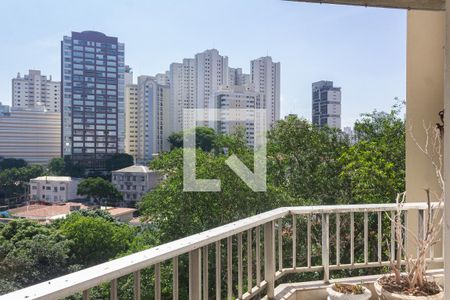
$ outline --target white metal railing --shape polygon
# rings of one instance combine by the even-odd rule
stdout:
[[[0,297],[0,299],[58,299],[78,293],[82,293],[84,299],[89,299],[89,290],[103,283],[110,282],[110,299],[118,299],[118,279],[123,276],[133,274],[134,282],[134,299],[141,299],[141,270],[153,267],[155,277],[154,288],[154,299],[161,299],[161,264],[168,262],[171,266],[172,294],[174,299],[180,299],[179,291],[183,288],[188,289],[190,299],[195,300],[212,298],[220,300],[224,296],[228,299],[250,299],[258,295],[273,299],[276,281],[287,274],[297,274],[309,272],[322,272],[324,281],[329,282],[331,271],[389,266],[390,262],[386,250],[395,251],[393,224],[385,214],[393,215],[397,208],[395,204],[369,204],[365,205],[341,205],[279,208],[162,245],[101,264],[20,290]],[[417,236],[423,234],[427,208],[426,203],[408,203],[403,206],[405,226],[409,220],[417,220]],[[188,283],[183,287],[179,285],[179,257],[187,254],[189,258]],[[362,236],[362,262],[355,255],[355,244],[361,241],[356,235]],[[435,257],[435,252],[442,253],[431,249],[428,259],[440,263],[443,257]],[[388,246],[383,247],[383,238],[388,235]],[[342,247],[347,247],[350,253],[343,256]],[[375,228],[376,234],[368,231]],[[358,227],[362,227],[362,232],[358,231]],[[214,282],[208,281],[214,277]],[[406,239],[405,246],[409,245]],[[319,248],[321,253],[317,255]]]

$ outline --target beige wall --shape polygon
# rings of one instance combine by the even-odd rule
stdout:
[[[406,121],[407,127],[412,126],[412,131],[419,143],[424,143],[425,137],[423,122],[432,126],[439,121],[438,112],[443,109],[443,97],[444,87],[443,83],[444,73],[444,33],[445,16],[444,12],[416,11],[411,9],[408,13],[407,20],[408,24],[407,31],[407,92]],[[406,143],[406,186],[408,202],[424,201],[425,197],[424,188],[437,188],[437,182],[434,174],[434,170],[430,163],[414,143],[409,132],[407,132]]]
[[[406,123],[407,127],[412,126],[412,133],[420,145],[424,145],[426,135],[422,124],[433,126],[440,121],[438,114],[444,107],[444,63],[445,25],[445,12],[416,11],[408,11],[407,44],[407,106]],[[430,188],[439,191],[433,167],[430,162],[417,146],[411,137],[411,133],[407,129],[406,138],[406,189],[408,202],[417,202],[426,200],[425,188]],[[412,232],[416,232],[417,224],[417,213],[408,216],[409,227]],[[408,238],[408,252],[412,255],[416,255],[416,246],[412,238]],[[437,246],[435,255],[441,256],[440,246]]]

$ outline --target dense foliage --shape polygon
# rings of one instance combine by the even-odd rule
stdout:
[[[358,139],[357,143],[353,145],[341,156],[340,161],[342,165],[341,178],[347,185],[349,192],[347,202],[352,203],[376,203],[392,201],[397,193],[404,191],[405,187],[405,125],[403,120],[398,117],[400,110],[395,107],[390,113],[380,112],[374,112],[370,114],[364,114],[361,120],[355,122],[355,133]]]
[[[20,168],[25,167],[28,165],[26,161],[23,159],[10,158],[6,158],[1,160],[0,161],[0,170],[4,170],[14,168]]]
[[[81,180],[78,186],[77,193],[79,195],[85,196],[90,199],[94,201],[97,205],[106,205],[115,206],[122,199],[122,195],[111,182],[99,177],[92,177]]]
[[[25,167],[15,168],[10,168],[0,171],[0,206],[2,203],[7,204],[10,200],[21,199],[26,197],[28,192],[27,185],[30,179],[43,175],[45,171],[43,167],[39,165],[30,165]]]
[[[131,166],[134,164],[134,157],[126,153],[118,153],[116,154],[115,154],[105,162],[106,166],[106,170],[109,172],[117,170]]]
[[[150,168],[162,171],[167,179],[158,187],[146,195],[140,205],[140,213],[151,222],[151,227],[138,229],[115,221],[107,213],[98,211],[83,211],[74,213],[64,220],[59,220],[50,225],[40,225],[27,221],[15,221],[6,225],[0,225],[0,293],[16,289],[114,258],[138,251],[166,242],[281,206],[297,205],[386,202],[392,201],[394,194],[405,189],[405,126],[397,108],[388,113],[374,112],[363,116],[355,125],[357,140],[353,142],[339,130],[315,127],[306,120],[292,116],[280,121],[268,132],[267,157],[267,192],[253,192],[224,162],[232,155],[236,155],[249,169],[253,169],[253,151],[247,147],[242,132],[231,135],[220,135],[209,129],[197,129],[196,174],[197,179],[221,179],[221,192],[183,192],[183,170],[182,133],[171,135],[172,151],[160,155],[150,164]],[[121,197],[109,182],[99,178],[87,178],[80,183],[78,192],[91,198],[98,204],[113,204]],[[21,168],[13,168],[0,172],[0,188],[7,187],[10,194],[20,193],[24,180],[44,171],[35,166]],[[154,273],[150,268],[142,271],[143,298],[152,298]],[[133,280],[131,274],[119,280],[120,299],[132,299]],[[187,284],[187,259],[180,257],[180,286]],[[306,232],[298,229],[299,262],[304,263],[306,258],[302,256],[304,246],[300,241],[306,239]],[[91,290],[93,298],[105,298],[108,294],[108,284]],[[313,239],[312,262],[320,261],[320,242]],[[162,282],[163,297],[170,296],[170,280]],[[341,234],[348,235],[348,220],[341,219]],[[287,231],[283,249],[292,249],[292,241]],[[170,265],[162,265],[163,278],[170,278]],[[355,246],[355,259],[360,258],[362,246],[357,242]],[[346,254],[349,250],[349,244],[341,239],[341,251]],[[312,231],[320,232],[320,218],[313,222]],[[369,231],[376,230],[376,219],[369,218]],[[356,232],[362,232],[361,223],[356,215]],[[59,159],[51,170],[64,169]],[[369,256],[376,255],[376,250],[370,243]],[[333,256],[335,240],[331,237],[331,251]],[[180,298],[186,298],[186,290],[180,290]],[[305,220],[299,219],[297,224],[301,229]],[[343,257],[341,262],[345,263],[348,257]],[[317,277],[318,273],[309,276]]]
[[[227,149],[226,153],[222,151],[205,151],[198,145],[196,161],[197,178],[221,180],[221,192],[209,193],[201,193],[183,192],[183,177],[182,150],[177,148],[170,152],[162,155],[151,163],[151,168],[165,171],[168,178],[163,184],[151,192],[144,198],[140,208],[142,213],[150,218],[161,232],[164,241],[194,233],[283,205],[297,205],[349,203],[380,203],[393,201],[396,193],[404,190],[405,158],[405,132],[404,121],[399,117],[400,111],[396,107],[389,113],[374,112],[363,116],[355,125],[355,130],[358,140],[354,143],[339,130],[314,126],[306,120],[291,116],[281,121],[268,133],[267,156],[267,193],[253,192],[224,162],[231,154],[236,154],[248,168],[252,169],[253,161],[253,151],[247,147],[241,132],[227,136],[216,135],[213,144],[216,149]],[[176,228],[172,224],[180,224]]]
[[[214,146],[214,143],[217,137],[217,135],[213,129],[208,127],[196,127],[195,131],[196,137],[196,147],[201,149],[204,151],[208,152],[212,150]],[[172,149],[177,148],[183,148],[183,132],[178,132],[170,135],[168,139]]]
[[[57,157],[59,158],[54,158],[49,162],[48,166],[48,170],[51,175],[60,176],[80,177],[84,177],[85,173],[85,169],[82,165],[77,163],[72,160],[70,156],[64,156],[63,158]]]

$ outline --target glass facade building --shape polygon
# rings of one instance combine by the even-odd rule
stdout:
[[[83,32],[72,32],[71,36],[64,36],[61,46],[62,86],[62,107],[61,111],[62,117],[62,156],[70,155],[74,161],[79,162],[91,170],[102,170],[105,166],[105,160],[117,153],[124,152],[125,119],[124,114],[124,74],[125,70],[124,57],[124,44],[118,42],[117,37],[111,37],[99,32],[85,31]]]

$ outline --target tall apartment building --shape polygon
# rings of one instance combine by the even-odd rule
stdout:
[[[16,78],[12,79],[12,107],[31,108],[35,107],[37,103],[43,104],[49,111],[58,112],[60,111],[61,94],[61,83],[58,81],[52,81],[52,77],[47,78],[47,76],[41,74],[41,70],[29,70],[28,74],[27,74],[22,77],[19,72]]]
[[[264,103],[263,107],[267,109],[267,122],[268,126],[271,126],[280,119],[280,63],[274,63],[269,55],[251,61],[251,83],[256,92],[258,92],[264,95]]]
[[[101,170],[105,167],[104,163],[111,155],[124,151],[125,126],[124,105],[124,75],[125,71],[124,58],[124,44],[118,42],[118,37],[111,37],[99,32],[90,31],[72,32],[71,36],[64,36],[61,46],[62,64],[62,150],[62,155],[71,155],[74,161],[80,162],[89,169]]]
[[[197,93],[196,84],[196,66],[195,59],[183,59],[183,63],[172,63],[170,66],[169,76],[170,86],[170,95],[171,127],[171,132],[180,132],[183,128],[183,109],[186,108],[191,109],[196,108],[196,97]]]
[[[170,76],[169,71],[164,72],[166,73],[159,73],[155,75],[155,80],[158,84],[165,85],[169,86],[170,84]]]
[[[206,109],[212,107],[213,100],[215,91],[222,85],[228,84],[229,78],[228,57],[220,55],[217,49],[210,49],[203,52],[196,54],[194,59],[185,58],[182,63],[171,63],[168,79],[170,83],[170,89],[172,125],[171,131],[176,132],[181,131],[183,127],[183,108],[204,108]],[[199,124],[213,127],[212,123],[204,122]]]
[[[221,56],[217,49],[210,49],[195,55],[196,69],[196,86],[197,94],[196,92],[197,99],[196,104],[196,108],[203,108],[205,109],[212,108],[212,104],[215,91],[217,91],[221,85],[227,85],[229,77],[228,72],[229,71],[228,64],[228,56]],[[214,124],[209,122],[199,122],[205,126],[214,127]],[[205,115],[206,119],[208,117],[206,113]]]
[[[254,109],[258,109],[263,108],[263,95],[253,90],[249,87],[243,86],[222,86],[215,93],[214,101],[215,107],[213,108],[224,109],[235,109],[236,113],[224,110],[220,111],[217,117],[218,121],[215,128],[217,132],[225,134],[231,134],[240,128],[245,129],[246,140],[248,145],[253,145],[255,136],[255,125],[258,126],[255,122],[255,116]],[[244,116],[246,120],[240,121]]]
[[[228,74],[229,73],[228,85],[233,86],[233,85],[238,86],[240,85],[245,86],[250,86],[251,82],[250,74],[246,74],[242,72],[242,68],[229,68]]]
[[[125,152],[131,155],[136,158],[137,154],[138,127],[138,84],[127,84],[125,92]]]
[[[170,149],[168,138],[170,134],[170,88],[166,85],[159,84],[154,76],[139,76],[137,87],[138,94],[137,116],[137,132],[136,155],[136,161],[139,163],[145,163],[152,159],[153,154],[161,153]]]
[[[318,126],[327,126],[333,128],[341,128],[341,87],[334,87],[332,81],[319,81],[312,84],[312,123]]]
[[[38,104],[32,108],[13,107],[9,114],[0,115],[0,157],[9,158],[20,158],[25,160],[31,164],[47,164],[52,158],[60,156],[61,126],[61,117],[60,113],[47,110],[43,105]]]

